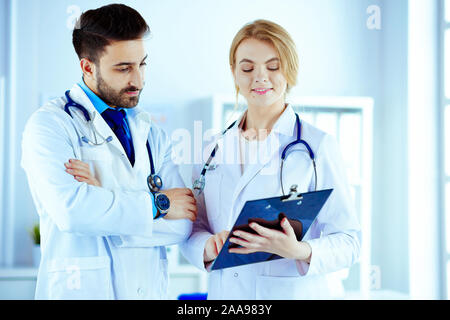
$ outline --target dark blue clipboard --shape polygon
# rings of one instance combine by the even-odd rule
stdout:
[[[284,213],[288,219],[296,220],[301,222],[301,238],[297,237],[298,241],[302,239],[317,216],[333,190],[333,189],[324,190],[299,194],[294,193],[286,196],[247,201],[240,213],[231,232],[218,256],[214,261],[212,266],[212,270],[218,270],[243,265],[281,259],[282,257],[274,254],[263,252],[257,252],[249,254],[243,254],[229,253],[228,249],[231,244],[228,239],[233,236],[232,232],[239,226],[245,225],[249,223],[249,219],[259,218],[267,220],[277,220],[280,213]]]

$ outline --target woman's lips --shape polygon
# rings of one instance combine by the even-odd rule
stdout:
[[[270,88],[255,88],[257,89],[252,89],[252,91],[259,95],[264,95],[268,93],[270,91],[274,89]]]

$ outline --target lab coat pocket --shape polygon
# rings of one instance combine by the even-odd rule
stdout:
[[[256,300],[290,300],[294,299],[295,295],[296,287],[296,277],[285,277],[263,276],[258,276],[256,280]]]
[[[204,192],[207,216],[209,221],[211,222],[219,218],[223,209],[222,198],[222,193],[225,191],[222,188],[223,174],[216,171],[208,171],[205,176],[205,186]]]
[[[48,265],[49,289],[48,296],[52,299],[75,300],[90,300],[113,299],[112,281],[110,267],[110,259],[105,256],[102,257],[59,258],[51,260]]]
[[[103,145],[99,146],[83,146],[80,148],[82,161],[88,160],[103,161],[111,161],[111,152],[108,146],[106,145]]]
[[[330,299],[329,291],[326,279],[325,277],[321,276],[300,277],[282,276],[258,276],[256,280],[256,300],[293,300]]]
[[[81,147],[81,161],[87,163],[90,167],[90,171],[101,184],[104,187],[109,187],[115,184],[114,175],[110,173],[114,172],[112,165],[111,152],[107,146],[97,146],[95,147],[89,146],[85,147]]]

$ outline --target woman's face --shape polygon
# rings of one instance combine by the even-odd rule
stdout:
[[[239,46],[236,51],[236,64],[233,73],[236,84],[239,88],[240,93],[245,97],[249,106],[262,107],[268,107],[279,104],[284,106],[284,102],[287,85],[287,81],[280,68],[280,58],[274,46],[269,42],[253,39],[245,39]]]

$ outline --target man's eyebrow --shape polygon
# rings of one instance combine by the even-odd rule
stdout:
[[[121,62],[119,63],[114,65],[114,67],[125,66],[130,66],[135,65],[135,63],[129,62]],[[141,64],[148,58],[148,54],[147,54],[142,61]]]
[[[239,63],[239,64],[244,63],[255,63],[252,60],[248,59],[242,59]],[[272,58],[266,61],[265,64],[275,61],[279,61],[279,58],[273,57],[275,58]]]

